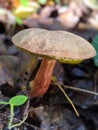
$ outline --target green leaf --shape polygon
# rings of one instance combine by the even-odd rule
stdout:
[[[12,97],[9,101],[10,104],[14,106],[19,106],[23,104],[27,101],[28,97],[23,95],[19,95]]]
[[[27,7],[28,5],[28,0],[20,0],[21,5]]]
[[[22,20],[20,18],[16,17],[16,22],[18,25],[22,25]]]
[[[98,66],[98,35],[97,35],[93,38],[92,42],[92,46],[93,45],[95,49],[97,54],[95,55],[97,56],[93,57],[95,66]]]
[[[47,0],[38,0],[38,3],[44,5],[46,4]]]
[[[55,0],[56,3],[60,4],[60,0]]]

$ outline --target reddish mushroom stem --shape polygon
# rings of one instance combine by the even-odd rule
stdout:
[[[50,84],[53,70],[56,63],[56,60],[51,60],[43,59],[39,69],[36,75],[34,80],[30,82],[31,93],[30,94],[31,97],[36,97],[44,95],[48,89]]]

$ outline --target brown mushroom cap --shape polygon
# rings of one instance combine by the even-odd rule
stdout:
[[[50,31],[43,29],[33,28],[29,28],[31,29],[26,29],[19,32],[12,37],[12,40],[15,45],[21,49],[26,50],[26,51],[36,55],[39,55],[40,57],[53,58],[58,60],[67,59],[78,60],[82,60],[90,58],[96,55],[95,49],[93,48],[91,44],[84,39],[79,36],[76,35],[65,31]]]

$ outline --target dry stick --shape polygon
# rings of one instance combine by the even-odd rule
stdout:
[[[83,89],[70,86],[66,85],[63,86],[67,89],[78,91],[83,92],[94,95],[98,96],[98,93],[96,92]]]
[[[65,88],[77,91],[83,92],[94,95],[98,96],[98,93],[87,90],[74,87],[66,85],[63,85]],[[59,83],[56,83],[59,88],[63,93],[72,106],[77,116],[79,116],[79,114],[74,105],[70,98],[68,96]]]
[[[59,83],[56,83],[59,88],[63,93],[64,95],[72,106],[77,116],[79,117],[79,114],[72,101],[68,96]]]

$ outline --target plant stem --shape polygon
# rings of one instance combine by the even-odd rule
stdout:
[[[10,103],[8,102],[0,101],[0,104],[8,105]]]
[[[18,123],[10,126],[10,129],[14,127],[22,125],[24,123],[28,116],[28,114],[26,114],[26,115],[21,122]]]
[[[11,103],[10,105],[10,119],[8,127],[10,130],[12,125],[14,113],[14,107]]]

